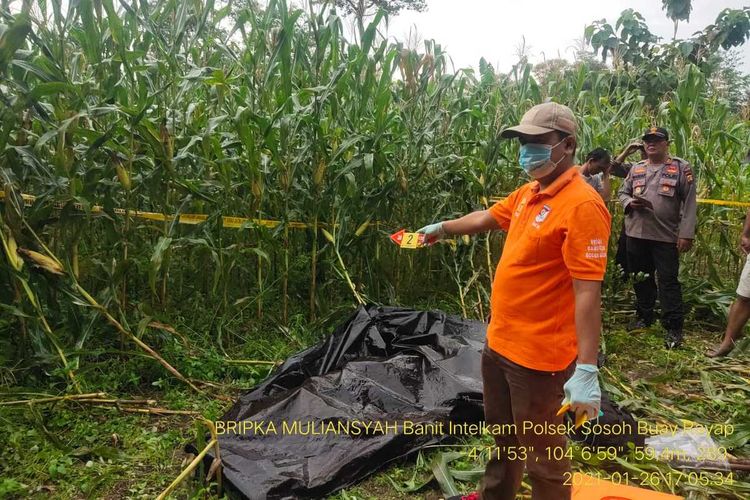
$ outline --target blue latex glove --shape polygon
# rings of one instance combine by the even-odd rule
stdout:
[[[570,410],[574,412],[577,419],[584,411],[589,419],[593,419],[599,416],[601,401],[601,392],[598,379],[598,369],[596,365],[584,364],[577,364],[574,373],[571,377],[564,385],[565,398],[563,404],[569,403],[571,405]]]
[[[431,224],[421,228],[416,232],[425,234],[425,242],[427,245],[431,245],[442,239],[446,237],[445,229],[444,231],[443,227],[443,222],[438,222],[440,223]]]

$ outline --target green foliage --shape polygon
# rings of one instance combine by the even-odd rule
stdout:
[[[690,14],[692,9],[691,0],[662,0],[662,7],[666,12],[667,16],[675,22],[682,21],[689,21]]]
[[[14,18],[11,26],[0,25],[0,73],[5,73],[8,65],[18,49],[22,47],[28,34],[31,30],[29,19],[28,8],[30,4],[27,3],[23,12]]]
[[[390,14],[396,14],[403,10],[412,10],[420,12],[426,10],[427,6],[426,0],[336,0],[335,3],[344,13],[351,14],[356,14],[359,18],[374,10],[382,10]]]
[[[4,446],[0,451],[0,465],[4,471],[3,478],[0,482],[0,494],[5,498],[22,498],[37,497],[74,498],[79,497],[98,498],[110,496],[121,498],[155,498],[180,471],[183,445],[196,438],[188,417],[170,417],[155,419],[151,416],[121,413],[115,407],[105,408],[72,404],[45,408],[40,406],[31,411],[24,407],[0,407],[0,422],[5,430]],[[191,399],[191,394],[164,392],[165,404],[188,409],[199,409],[209,418],[216,418],[220,410],[216,403]],[[64,439],[52,440],[49,436],[64,435]],[[198,486],[188,483],[183,492]]]
[[[25,490],[28,487],[12,478],[3,478],[0,482],[0,494],[3,498],[7,497],[11,497],[16,495],[20,496]]]
[[[595,22],[585,28],[585,40],[590,44],[596,53],[601,52],[603,62],[611,55],[615,66],[643,66],[649,63],[656,66],[663,71],[669,71],[670,65],[681,60],[699,65],[708,76],[712,69],[712,58],[716,57],[720,48],[727,50],[744,44],[750,37],[750,6],[742,9],[724,9],[713,23],[686,40],[674,40],[670,43],[657,43],[659,39],[650,32],[642,16],[632,9],[623,10],[614,27],[604,19]],[[689,19],[690,1],[663,1],[670,18],[675,21],[675,39],[677,22]]]
[[[706,28],[705,36],[713,47],[719,45],[726,50],[743,45],[750,37],[750,7],[746,7],[742,10],[734,9],[724,9],[719,15],[714,23]]]
[[[657,40],[656,36],[651,33],[641,14],[631,9],[627,9],[622,12],[614,28],[604,20],[597,21],[586,27],[584,35],[587,42],[590,43],[596,54],[601,50],[602,60],[606,62],[608,56],[611,55],[615,62],[614,64],[635,65],[641,64],[652,55],[652,49]]]
[[[733,55],[721,52],[743,44],[750,35],[750,9],[739,10],[724,9],[715,22],[688,39],[662,43],[649,30],[642,16],[631,8],[622,12],[614,27],[605,20],[596,21],[585,28],[585,38],[596,54],[600,54],[605,63],[610,55],[615,70],[626,75],[625,84],[638,88],[649,104],[654,107],[677,85],[685,67],[692,64],[698,66],[705,77],[715,79],[715,85],[709,92],[728,94],[735,110],[740,110],[746,85],[741,75],[734,75],[726,69]]]
[[[662,7],[665,11],[667,15],[674,23],[674,33],[673,38],[676,38],[679,21],[689,21],[690,13],[692,9],[692,4],[691,0],[662,0]]]

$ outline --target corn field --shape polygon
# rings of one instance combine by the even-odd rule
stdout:
[[[227,356],[265,329],[292,335],[295,325],[326,326],[360,302],[443,307],[477,319],[487,317],[492,275],[501,251],[502,235],[478,236],[423,250],[400,250],[387,235],[478,210],[527,181],[517,162],[518,144],[498,138],[502,128],[516,124],[526,109],[549,98],[570,106],[579,118],[578,159],[597,146],[617,152],[654,123],[669,128],[673,153],[692,164],[701,198],[747,201],[750,181],[744,160],[750,146],[750,109],[733,107],[701,70],[686,59],[673,61],[679,84],[650,106],[641,94],[634,74],[627,68],[610,69],[580,61],[567,70],[538,79],[524,58],[504,75],[482,60],[478,70],[454,70],[449,56],[435,40],[416,47],[388,38],[385,13],[379,13],[354,36],[346,36],[345,22],[328,3],[270,0],[266,5],[220,0],[101,0],[0,2],[0,169],[5,196],[0,205],[4,256],[0,261],[0,386],[42,379],[60,390],[90,391],[86,364],[107,355],[142,352],[195,389],[188,367],[159,354],[171,324],[178,322]],[[741,262],[737,241],[745,210],[729,207],[701,205],[696,246],[683,262],[687,299],[696,310],[719,316],[728,305]],[[630,301],[609,276],[604,302],[622,305]],[[613,203],[613,238],[615,242],[622,211]],[[238,227],[224,227],[222,217],[245,217]],[[180,214],[201,214],[200,223],[180,223]],[[135,216],[133,211],[162,214],[161,221]]]
[[[215,311],[215,317],[237,321],[263,318],[269,307],[284,326],[295,313],[314,319],[335,309],[343,301],[413,302],[435,294],[458,298],[466,315],[481,314],[499,245],[485,237],[427,255],[406,255],[388,245],[386,234],[479,208],[523,182],[512,141],[499,142],[499,130],[517,121],[525,109],[549,97],[570,105],[581,119],[580,152],[599,146],[618,149],[652,123],[668,125],[674,138],[674,153],[694,164],[702,197],[743,200],[748,183],[741,165],[747,147],[748,123],[708,88],[700,72],[687,63],[678,68],[681,84],[654,109],[644,107],[642,97],[628,87],[628,74],[579,69],[539,87],[528,64],[519,64],[510,75],[497,75],[484,63],[479,71],[448,72],[448,57],[434,41],[417,50],[384,40],[382,15],[375,17],[355,44],[344,39],[342,20],[329,8],[296,9],[284,2],[270,2],[264,12],[232,3],[196,2],[115,3],[83,0],[64,13],[56,2],[39,2],[34,10],[11,16],[6,10],[2,65],[2,171],[6,194],[5,233],[23,247],[49,246],[73,279],[102,298],[116,315],[138,322],[139,306],[163,311],[171,307]],[[721,284],[722,275],[733,276],[738,260],[731,226],[740,219],[735,210],[702,210],[699,247],[692,260],[692,270]],[[194,226],[143,222],[113,212],[116,207],[171,215],[205,213],[207,222]],[[20,312],[30,306],[18,291],[18,282],[34,277],[5,265],[3,297]],[[221,228],[221,215],[281,221],[273,229],[249,222],[239,230]],[[67,297],[48,306],[62,309],[55,315],[79,323],[88,314]],[[45,344],[39,323],[16,315],[32,346]],[[20,209],[19,192],[38,195],[32,207]],[[84,344],[87,339],[69,338],[66,343]],[[92,216],[91,207],[99,205],[104,211]]]
[[[625,71],[591,70],[585,64],[538,85],[529,64],[520,62],[509,75],[498,75],[483,60],[479,71],[448,71],[449,57],[435,41],[415,49],[385,39],[383,14],[376,16],[354,44],[345,39],[342,19],[328,6],[297,9],[282,1],[271,1],[266,9],[202,1],[134,3],[83,0],[62,11],[59,3],[45,0],[16,14],[4,11],[0,156],[5,194],[3,238],[20,247],[48,253],[61,263],[65,277],[53,278],[15,267],[13,254],[3,264],[2,297],[9,315],[2,328],[22,332],[12,340],[21,356],[78,349],[105,339],[88,337],[97,326],[76,288],[87,290],[122,325],[172,310],[214,317],[213,330],[264,320],[287,326],[291,319],[315,321],[355,302],[408,303],[437,299],[458,305],[466,316],[486,316],[491,273],[499,255],[499,241],[485,235],[437,250],[409,254],[390,245],[387,234],[479,209],[523,182],[515,144],[498,136],[534,104],[549,98],[569,104],[580,118],[579,155],[597,146],[617,150],[652,123],[667,125],[674,139],[673,152],[694,165],[701,197],[743,201],[749,183],[742,165],[750,132],[749,122],[713,91],[696,67],[675,61],[681,83],[654,108],[647,107]],[[697,247],[687,267],[718,289],[730,287],[740,259],[734,243],[742,213],[733,208],[702,207]],[[247,221],[240,229],[222,228],[222,215],[280,222],[272,227]],[[165,214],[162,222],[149,222],[114,211],[118,208]],[[178,224],[175,215],[203,213],[206,222],[194,225]],[[36,195],[34,203],[24,209],[21,192]]]

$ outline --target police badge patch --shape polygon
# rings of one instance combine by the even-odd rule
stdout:
[[[688,183],[692,184],[694,179],[692,170],[689,166],[685,166],[684,172]]]

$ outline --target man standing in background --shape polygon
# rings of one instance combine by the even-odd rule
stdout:
[[[731,352],[735,346],[737,341],[742,337],[744,329],[750,317],[750,210],[748,210],[746,216],[740,241],[740,247],[743,253],[747,255],[736,292],[737,296],[735,300],[730,307],[725,334],[722,342],[719,346],[708,353],[708,357],[721,357],[725,356]],[[749,150],[744,163],[750,163],[750,152]]]
[[[694,178],[690,167],[683,159],[669,156],[669,136],[666,128],[652,127],[645,132],[642,138],[648,159],[633,166],[619,192],[619,199],[625,209],[625,226],[629,272],[634,273],[643,272],[648,275],[644,280],[634,282],[636,297],[636,316],[629,326],[631,330],[649,327],[654,322],[654,311],[657,295],[657,284],[654,274],[658,277],[658,290],[662,313],[661,318],[662,324],[667,331],[665,346],[670,349],[678,347],[682,344],[684,315],[681,286],[678,280],[679,253],[690,251],[694,239],[696,222],[696,194]]]
[[[611,182],[610,178],[611,160],[609,152],[602,148],[597,148],[588,153],[585,163],[581,166],[579,170],[585,181],[595,189],[600,195],[605,203],[609,202],[611,198]]]

